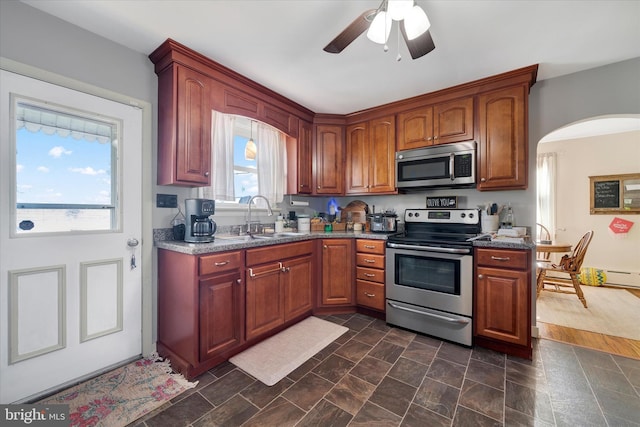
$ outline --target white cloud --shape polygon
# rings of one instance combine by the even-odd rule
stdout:
[[[17,164],[16,167],[16,172],[21,172],[24,168],[24,166],[20,164]]]
[[[49,168],[48,168],[44,166],[40,166],[36,169],[40,172],[47,173],[49,172]]]
[[[84,168],[69,168],[70,171],[73,172],[79,173],[85,175],[92,175],[92,176],[104,174],[107,172],[103,169],[96,170],[91,167],[86,167]]]
[[[50,149],[48,154],[54,158],[58,158],[62,156],[62,154],[70,155],[72,152],[71,150],[67,150],[62,146],[57,146]]]

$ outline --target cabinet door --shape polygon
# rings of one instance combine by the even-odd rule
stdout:
[[[249,340],[263,334],[280,325],[284,322],[284,317],[283,292],[280,275],[281,275],[280,263],[276,263],[247,269],[246,276],[246,339]]]
[[[210,358],[222,352],[230,349],[242,343],[242,325],[243,291],[240,271],[236,270],[227,274],[223,274],[210,277],[199,282],[199,333],[200,361]]]
[[[312,155],[313,133],[313,125],[307,122],[301,121],[299,126],[298,147],[298,165],[297,163],[298,187],[297,192],[300,194],[312,194]]]
[[[524,84],[479,95],[478,99],[479,117],[479,180],[477,190],[527,189],[527,104],[528,85]]]
[[[210,83],[208,77],[184,67],[177,66],[177,124],[176,147],[176,182],[170,183],[198,186],[210,185],[211,139]]]
[[[322,242],[322,288],[321,303],[324,305],[349,305],[353,304],[353,285],[354,287],[352,258],[353,254],[352,248],[353,246],[352,239],[324,239]]]
[[[361,123],[348,126],[346,130],[346,174],[345,193],[350,194],[361,194],[369,192],[369,175],[371,158],[370,157],[370,151],[369,128],[368,123]]]
[[[433,107],[429,106],[398,114],[398,133],[397,150],[401,151],[433,145]]]
[[[466,98],[435,105],[433,114],[434,118],[434,131],[433,140],[434,144],[443,144],[463,141],[472,140],[474,136],[474,125],[473,120],[474,116],[473,103],[473,97]]]
[[[284,262],[284,272],[282,276],[284,284],[284,291],[285,321],[287,321],[312,310],[312,291],[313,269],[312,256],[309,255]]]
[[[369,132],[370,138],[368,154],[369,173],[368,192],[373,193],[384,193],[395,192],[396,188],[395,169],[395,118],[392,116],[381,118],[370,121]]]
[[[530,324],[528,287],[529,273],[525,271],[477,267],[475,326],[475,334],[481,336],[518,345],[527,345],[529,337],[529,322]]]
[[[315,189],[314,194],[344,194],[344,169],[343,165],[344,157],[343,130],[342,126],[328,125],[318,125],[316,131],[316,137],[314,154],[315,164],[314,172],[315,180]]]

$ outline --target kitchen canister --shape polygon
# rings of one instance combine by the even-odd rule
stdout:
[[[482,233],[496,233],[499,227],[499,215],[482,215],[481,220],[481,227]]]
[[[301,214],[302,215],[297,215],[298,231],[301,232],[310,232],[310,219],[309,215]]]

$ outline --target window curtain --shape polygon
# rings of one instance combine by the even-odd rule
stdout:
[[[266,197],[272,206],[278,203],[282,202],[286,189],[287,175],[286,146],[284,134],[267,125],[259,123],[257,128],[258,132],[257,145],[257,165],[258,185],[260,194]],[[258,198],[256,201],[259,207],[266,208],[266,204]]]
[[[555,240],[556,228],[555,220],[556,204],[556,153],[551,152],[549,153],[539,153],[537,156],[537,222],[545,226],[551,234],[551,238]]]
[[[234,116],[212,111],[211,166],[211,187],[199,187],[199,197],[216,200],[235,201],[234,188],[234,159],[233,155],[234,121]]]

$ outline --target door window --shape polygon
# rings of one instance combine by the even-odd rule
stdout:
[[[12,231],[13,236],[47,233],[102,231],[118,230],[119,225],[117,180],[118,162],[118,138],[120,125],[118,121],[86,112],[16,96],[12,96],[12,103],[15,131],[15,165],[14,210],[15,226]]]

